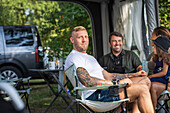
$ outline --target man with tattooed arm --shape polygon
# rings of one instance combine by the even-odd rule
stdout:
[[[144,82],[139,83],[135,82],[135,84],[132,80],[136,78],[140,81],[139,82],[144,80],[142,79],[138,79],[138,77],[143,77],[147,76],[147,73],[143,71],[140,71],[136,73],[124,74],[110,73],[103,69],[99,64],[96,59],[92,56],[87,54],[86,51],[88,47],[89,41],[88,34],[86,30],[83,26],[78,26],[73,29],[72,33],[72,37],[70,39],[73,45],[73,49],[69,55],[68,55],[66,60],[65,63],[65,70],[73,64],[76,66],[76,70],[80,83],[83,87],[89,87],[99,85],[113,85],[113,83],[120,84],[124,82],[128,82],[127,93],[128,98],[130,98],[130,102],[134,102],[134,106],[132,110],[132,112],[136,113],[140,112],[145,113],[154,113],[150,95],[149,90],[149,82],[145,83],[147,81],[145,79]],[[120,87],[119,92],[119,97],[110,97],[108,92],[110,91],[108,89],[104,89],[100,90],[100,92],[97,90],[92,90],[84,91],[82,92],[86,99],[89,100],[102,101],[104,102],[120,100],[125,98],[124,89]]]

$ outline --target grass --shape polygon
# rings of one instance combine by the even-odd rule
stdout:
[[[35,80],[31,80],[30,83],[32,84],[31,87],[32,89],[30,93],[29,99],[29,103],[31,111],[31,113],[44,113],[45,110],[51,102],[53,100],[54,96],[52,92],[48,86],[44,81],[43,79],[39,79]],[[61,97],[59,97],[53,104],[48,111],[48,113],[64,113],[64,112],[67,107],[66,103],[65,103]],[[56,91],[57,89],[58,84],[52,84],[52,86]],[[86,113],[86,112],[83,108],[79,108],[81,109],[81,113]],[[76,108],[74,104],[73,109],[75,109]],[[72,113],[71,110],[67,113]],[[170,106],[170,102],[169,100],[169,104]]]
[[[31,111],[31,113],[43,113],[47,107],[51,102],[54,98],[55,97],[50,89],[47,84],[44,84],[44,80],[40,79],[36,80],[32,80],[31,79],[30,84],[34,84],[30,86],[32,89],[29,96],[29,104]],[[67,107],[67,105],[61,97],[59,97],[53,104],[48,111],[48,113],[64,113],[64,112]],[[52,86],[56,91],[57,89],[58,84],[52,84]],[[81,110],[82,113],[86,111],[82,110]],[[75,109],[75,105],[74,104],[73,109]],[[71,113],[71,109],[70,111],[67,113]],[[37,84],[37,83],[41,83],[42,84]]]

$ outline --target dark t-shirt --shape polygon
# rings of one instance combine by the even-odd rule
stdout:
[[[138,71],[136,70],[139,65],[143,65],[142,64],[139,58],[134,52],[126,50],[121,50],[123,51],[119,54],[122,55],[119,57],[118,55],[119,59],[121,57],[121,61],[119,62],[121,62],[117,67],[115,64],[116,60],[113,55],[114,54],[110,53],[106,55],[104,55],[101,59],[100,57],[99,63],[105,70],[111,73],[133,73]]]
[[[112,68],[114,68],[113,71],[114,69],[114,73],[122,73],[123,75],[124,71],[124,68],[122,66],[122,55],[120,54],[117,56],[116,56],[113,54],[112,54],[115,60],[114,65],[116,65]]]

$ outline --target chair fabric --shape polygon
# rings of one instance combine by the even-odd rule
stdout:
[[[122,100],[110,102],[103,102],[95,101],[87,100],[84,98],[83,98],[84,96],[80,92],[84,90],[102,89],[106,89],[110,87],[110,86],[103,86],[87,87],[77,87],[81,85],[78,84],[80,83],[77,76],[76,71],[75,65],[74,64],[72,65],[67,69],[66,68],[65,73],[72,84],[74,88],[74,90],[78,90],[78,94],[81,95],[81,99],[76,99],[76,102],[78,102],[82,103],[92,110],[96,112],[104,112],[112,110],[118,107],[119,106],[124,102],[130,101],[129,100],[129,98],[124,99]],[[120,87],[118,88],[125,87],[126,87],[127,83],[123,83],[125,84],[121,84],[117,85]],[[112,86],[114,85],[110,85]]]
[[[167,100],[170,99],[170,92],[168,90],[164,90],[160,95],[158,98],[159,101],[163,100]]]
[[[78,101],[89,107],[90,109],[96,112],[106,112],[114,109],[115,108],[119,107],[122,102],[124,102],[129,101],[128,97],[127,99],[119,100],[120,101],[106,102],[101,102],[97,101],[85,100],[75,99]]]

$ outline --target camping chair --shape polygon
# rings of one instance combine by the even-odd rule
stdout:
[[[28,113],[26,109],[25,110],[25,106],[22,100],[14,87],[13,87],[8,83],[0,81],[0,91],[4,91],[6,94],[7,95],[9,96],[11,100],[10,102],[5,100],[2,96],[1,94],[0,96],[0,113]]]
[[[20,78],[16,79],[17,78],[13,79],[3,79],[2,75],[0,73],[0,82],[5,82],[10,83],[15,89],[16,87],[16,90],[20,96],[20,97],[25,99],[27,110],[28,108],[29,113],[31,113],[28,101],[29,97],[30,91],[32,88],[30,88],[29,83],[29,79],[30,81],[31,77],[24,78]],[[26,82],[26,80],[28,84],[26,88],[23,83],[24,82]],[[6,100],[10,100],[10,99],[7,95],[5,98]],[[1,94],[6,95],[6,92],[1,92]]]
[[[129,98],[124,99],[122,100],[110,102],[103,102],[87,100],[82,97],[84,97],[81,93],[80,91],[88,90],[101,89],[106,89],[110,87],[110,86],[103,86],[87,87],[78,87],[79,85],[79,81],[76,73],[76,69],[74,64],[69,67],[69,68],[65,70],[65,74],[66,74],[69,80],[73,86],[75,91],[76,91],[76,97],[74,101],[73,99],[70,105],[66,110],[67,113],[69,109],[75,102],[76,104],[76,108],[77,106],[76,112],[78,113],[80,112],[79,105],[80,105],[86,110],[91,113],[92,112],[105,112],[113,110],[115,111],[116,110],[120,107],[122,108],[122,112],[124,110],[123,107],[123,103],[126,102],[126,106],[129,99]],[[124,87],[125,91],[126,89],[127,82],[123,84],[116,85],[114,86],[119,86],[119,88]],[[78,94],[81,95],[81,99],[78,99]],[[125,94],[126,96],[127,98],[127,93]],[[110,85],[112,86],[114,85]]]
[[[170,83],[170,77],[167,78],[167,83],[165,89],[160,95],[159,97],[158,95],[157,102],[157,106],[156,113],[157,113],[161,110],[163,110],[167,113],[169,113],[169,108],[170,108],[168,104],[168,102],[170,99],[170,93],[167,89],[168,87],[168,83]],[[162,105],[161,101],[165,101],[164,102]]]

